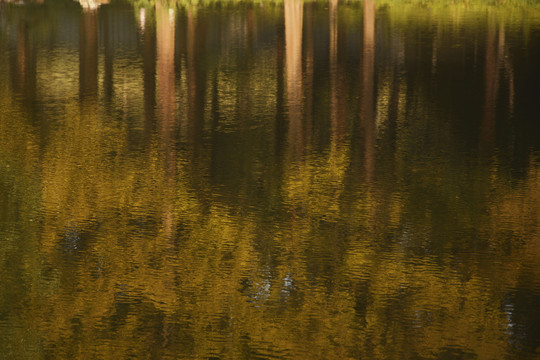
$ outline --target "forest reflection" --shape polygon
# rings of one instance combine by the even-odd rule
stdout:
[[[285,0],[281,3],[201,4],[197,6],[141,5],[47,0],[23,5],[0,2],[0,196],[3,201],[0,243],[0,353],[11,358],[177,358],[210,359],[275,358],[352,359],[421,358],[536,359],[540,350],[540,215],[539,112],[540,10],[534,7],[453,4],[442,8],[364,0],[358,3]]]

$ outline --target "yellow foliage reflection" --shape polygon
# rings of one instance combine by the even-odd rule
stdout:
[[[468,357],[491,359],[503,356],[532,358],[534,308],[540,284],[540,162],[529,150],[515,156],[524,162],[517,173],[503,151],[496,152],[495,126],[498,97],[523,92],[514,63],[505,56],[513,50],[506,42],[522,33],[489,16],[482,27],[467,30],[488,42],[471,62],[459,52],[474,49],[474,40],[460,47],[447,46],[448,27],[425,20],[390,31],[374,0],[365,0],[360,8],[331,0],[328,9],[296,0],[285,0],[282,6],[170,8],[161,3],[146,8],[139,23],[130,18],[121,35],[111,25],[107,54],[101,46],[100,16],[125,12],[104,5],[94,12],[75,11],[79,34],[79,73],[72,78],[56,73],[77,67],[76,51],[49,41],[59,48],[47,52],[25,19],[5,16],[14,40],[0,34],[0,59],[12,59],[0,67],[0,196],[3,201],[0,231],[1,286],[0,353],[10,358],[175,358],[396,359]],[[483,94],[478,106],[470,109],[477,123],[463,121],[434,79],[452,85],[442,73],[446,66],[454,77],[478,66],[472,86]],[[502,135],[501,145],[511,149],[517,144]],[[111,69],[102,72],[101,62],[107,55]],[[506,112],[526,111],[516,102]],[[467,129],[472,143],[460,142]],[[524,123],[514,122],[512,129],[519,133]],[[429,66],[417,70],[416,59]],[[43,59],[31,53],[39,47]],[[424,29],[441,25],[434,33]]]

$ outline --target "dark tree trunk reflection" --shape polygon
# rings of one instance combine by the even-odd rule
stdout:
[[[362,85],[360,107],[360,123],[364,145],[364,165],[366,173],[366,179],[369,181],[373,179],[375,164],[375,143],[376,137],[374,100],[374,89],[375,41],[375,0],[364,0],[364,7],[363,43],[362,70]]]
[[[493,155],[496,145],[496,121],[497,101],[499,89],[499,76],[502,65],[504,61],[505,47],[505,33],[504,24],[499,24],[499,32],[497,37],[496,30],[496,23],[492,14],[488,19],[485,62],[485,89],[484,112],[481,128],[480,143],[480,156],[486,159]]]
[[[84,10],[81,14],[79,33],[79,83],[80,99],[82,103],[97,101],[98,85],[98,10]]]
[[[145,136],[147,140],[150,139],[150,136],[155,127],[154,123],[155,119],[156,95],[156,32],[154,24],[149,23],[152,22],[148,17],[144,16],[143,20],[142,47],[143,75],[144,91],[144,116],[145,120],[144,125]],[[145,11],[142,12],[144,15]]]
[[[15,55],[13,58],[12,85],[15,93],[23,95],[24,98],[31,101],[35,97],[36,81],[36,56],[34,47],[32,46],[32,42],[29,30],[30,23],[28,21],[21,19],[18,24],[17,31],[17,35]]]

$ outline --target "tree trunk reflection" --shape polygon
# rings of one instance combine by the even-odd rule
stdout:
[[[145,121],[144,126],[145,136],[147,140],[149,139],[151,134],[154,129],[156,98],[156,36],[154,24],[150,24],[151,20],[145,16],[142,20],[143,22],[142,47],[143,75],[144,91],[144,113]]]
[[[18,24],[17,31],[17,38],[15,55],[13,59],[12,85],[15,92],[24,95],[27,100],[31,100],[35,97],[36,79],[36,58],[35,49],[33,48],[28,29],[30,25],[26,20],[21,19]]]
[[[339,54],[340,46],[340,41],[338,33],[338,0],[330,0],[329,9],[329,26],[330,30],[329,43],[330,81],[330,92],[331,90],[330,101],[331,142],[333,149],[344,141],[345,130],[345,114],[346,106],[343,95],[344,91],[343,70],[344,64],[340,64]]]
[[[157,61],[157,71],[159,123],[161,146],[163,153],[165,165],[165,188],[167,192],[165,196],[164,213],[164,230],[169,238],[173,236],[174,229],[173,210],[174,191],[175,187],[176,167],[175,135],[177,128],[175,118],[175,72],[174,65],[175,43],[175,15],[174,10],[162,5],[158,2],[156,5]]]
[[[298,160],[302,155],[304,144],[304,134],[302,114],[302,42],[303,2],[300,0],[285,0],[284,6],[285,18],[286,59],[287,96],[287,100],[289,119],[289,145],[293,159]]]
[[[505,33],[504,24],[499,24],[499,32],[497,38],[495,18],[492,14],[488,19],[485,65],[485,90],[484,113],[481,127],[480,150],[480,156],[484,158],[488,158],[493,155],[496,145],[496,120],[497,100],[499,88],[499,74],[505,58]]]
[[[373,179],[375,162],[375,120],[374,116],[375,112],[374,105],[374,73],[375,51],[375,0],[364,0],[363,52],[362,83],[360,122],[364,144],[364,155],[366,178],[369,182]]]
[[[84,10],[81,15],[79,34],[79,47],[80,51],[79,66],[79,82],[80,100],[84,103],[97,101],[98,85],[98,10]]]

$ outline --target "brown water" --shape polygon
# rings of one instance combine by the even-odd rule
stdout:
[[[539,359],[540,344],[540,8],[509,1],[503,5],[424,5],[365,2],[220,3],[171,8],[162,5],[142,7],[115,2],[105,4],[47,0],[40,4],[0,3],[0,359]]]

